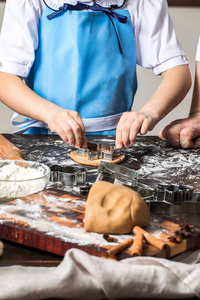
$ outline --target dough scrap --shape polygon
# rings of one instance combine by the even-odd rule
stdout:
[[[118,185],[113,184],[105,181],[96,181],[93,185],[89,192],[86,204],[85,216],[84,221],[84,227],[86,231],[99,233],[122,234],[131,233],[133,227],[137,225],[143,227],[147,226],[149,222],[150,218],[150,211],[148,206],[141,196],[136,192],[131,189],[124,186]]]

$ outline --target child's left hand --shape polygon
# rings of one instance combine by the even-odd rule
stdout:
[[[139,133],[142,135],[146,134],[149,131],[153,129],[156,124],[156,120],[149,114],[140,112],[135,112],[131,111],[133,112],[125,112],[121,117],[117,127],[116,134],[116,148],[126,147],[127,148],[130,144],[134,144],[135,143],[137,134]]]

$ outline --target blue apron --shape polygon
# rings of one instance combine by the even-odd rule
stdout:
[[[115,134],[117,125],[122,113],[130,110],[137,87],[136,66],[136,58],[135,41],[131,22],[128,10],[121,10],[107,12],[104,8],[97,12],[95,7],[84,4],[78,4],[75,6],[64,4],[60,11],[55,11],[46,6],[40,21],[39,30],[39,46],[35,55],[35,60],[29,76],[26,80],[26,84],[40,96],[56,104],[65,109],[77,111],[83,120],[86,132],[86,134],[105,134],[103,135]],[[29,118],[21,122],[14,121],[15,117],[19,114],[13,116],[13,125],[22,128],[16,132],[21,133],[27,131],[26,133],[42,134],[51,133],[46,124]]]

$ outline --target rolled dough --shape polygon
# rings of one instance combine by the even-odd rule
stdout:
[[[139,194],[131,189],[124,186],[116,185],[108,182],[102,181],[96,181],[93,185],[89,192],[86,204],[85,216],[84,221],[84,227],[86,231],[101,233],[124,234],[132,232],[132,228],[137,225],[143,227],[148,225],[150,218],[150,211],[148,206]]]
[[[86,157],[77,155],[77,150],[70,152],[70,157],[75,161],[81,164],[97,166],[99,166],[99,165],[101,161],[106,161],[102,159],[90,160]],[[108,162],[115,163],[119,163],[125,160],[125,155],[118,155],[120,156],[116,156],[116,158],[115,158],[111,161]]]

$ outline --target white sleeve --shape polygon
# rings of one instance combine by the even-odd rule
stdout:
[[[43,4],[43,0],[7,0],[5,9],[0,38],[0,71],[14,74],[23,77],[27,77],[30,71],[32,65],[35,58],[35,51],[38,46],[38,31],[39,21],[41,16]]]
[[[200,37],[199,35],[198,45],[197,46],[196,57],[196,61],[199,61],[200,63]]]
[[[158,75],[164,71],[175,66],[188,64],[188,63],[185,57],[185,54],[176,36],[175,30],[171,19],[168,12],[167,0],[138,0],[137,14],[136,18],[137,20],[135,24],[133,20],[135,16],[132,16],[132,20],[134,28],[136,46],[137,58],[137,63],[141,66],[145,68],[149,68],[153,69],[154,73]],[[131,0],[129,5],[133,15],[135,14],[134,9],[135,9],[134,4],[130,3],[136,2]]]

